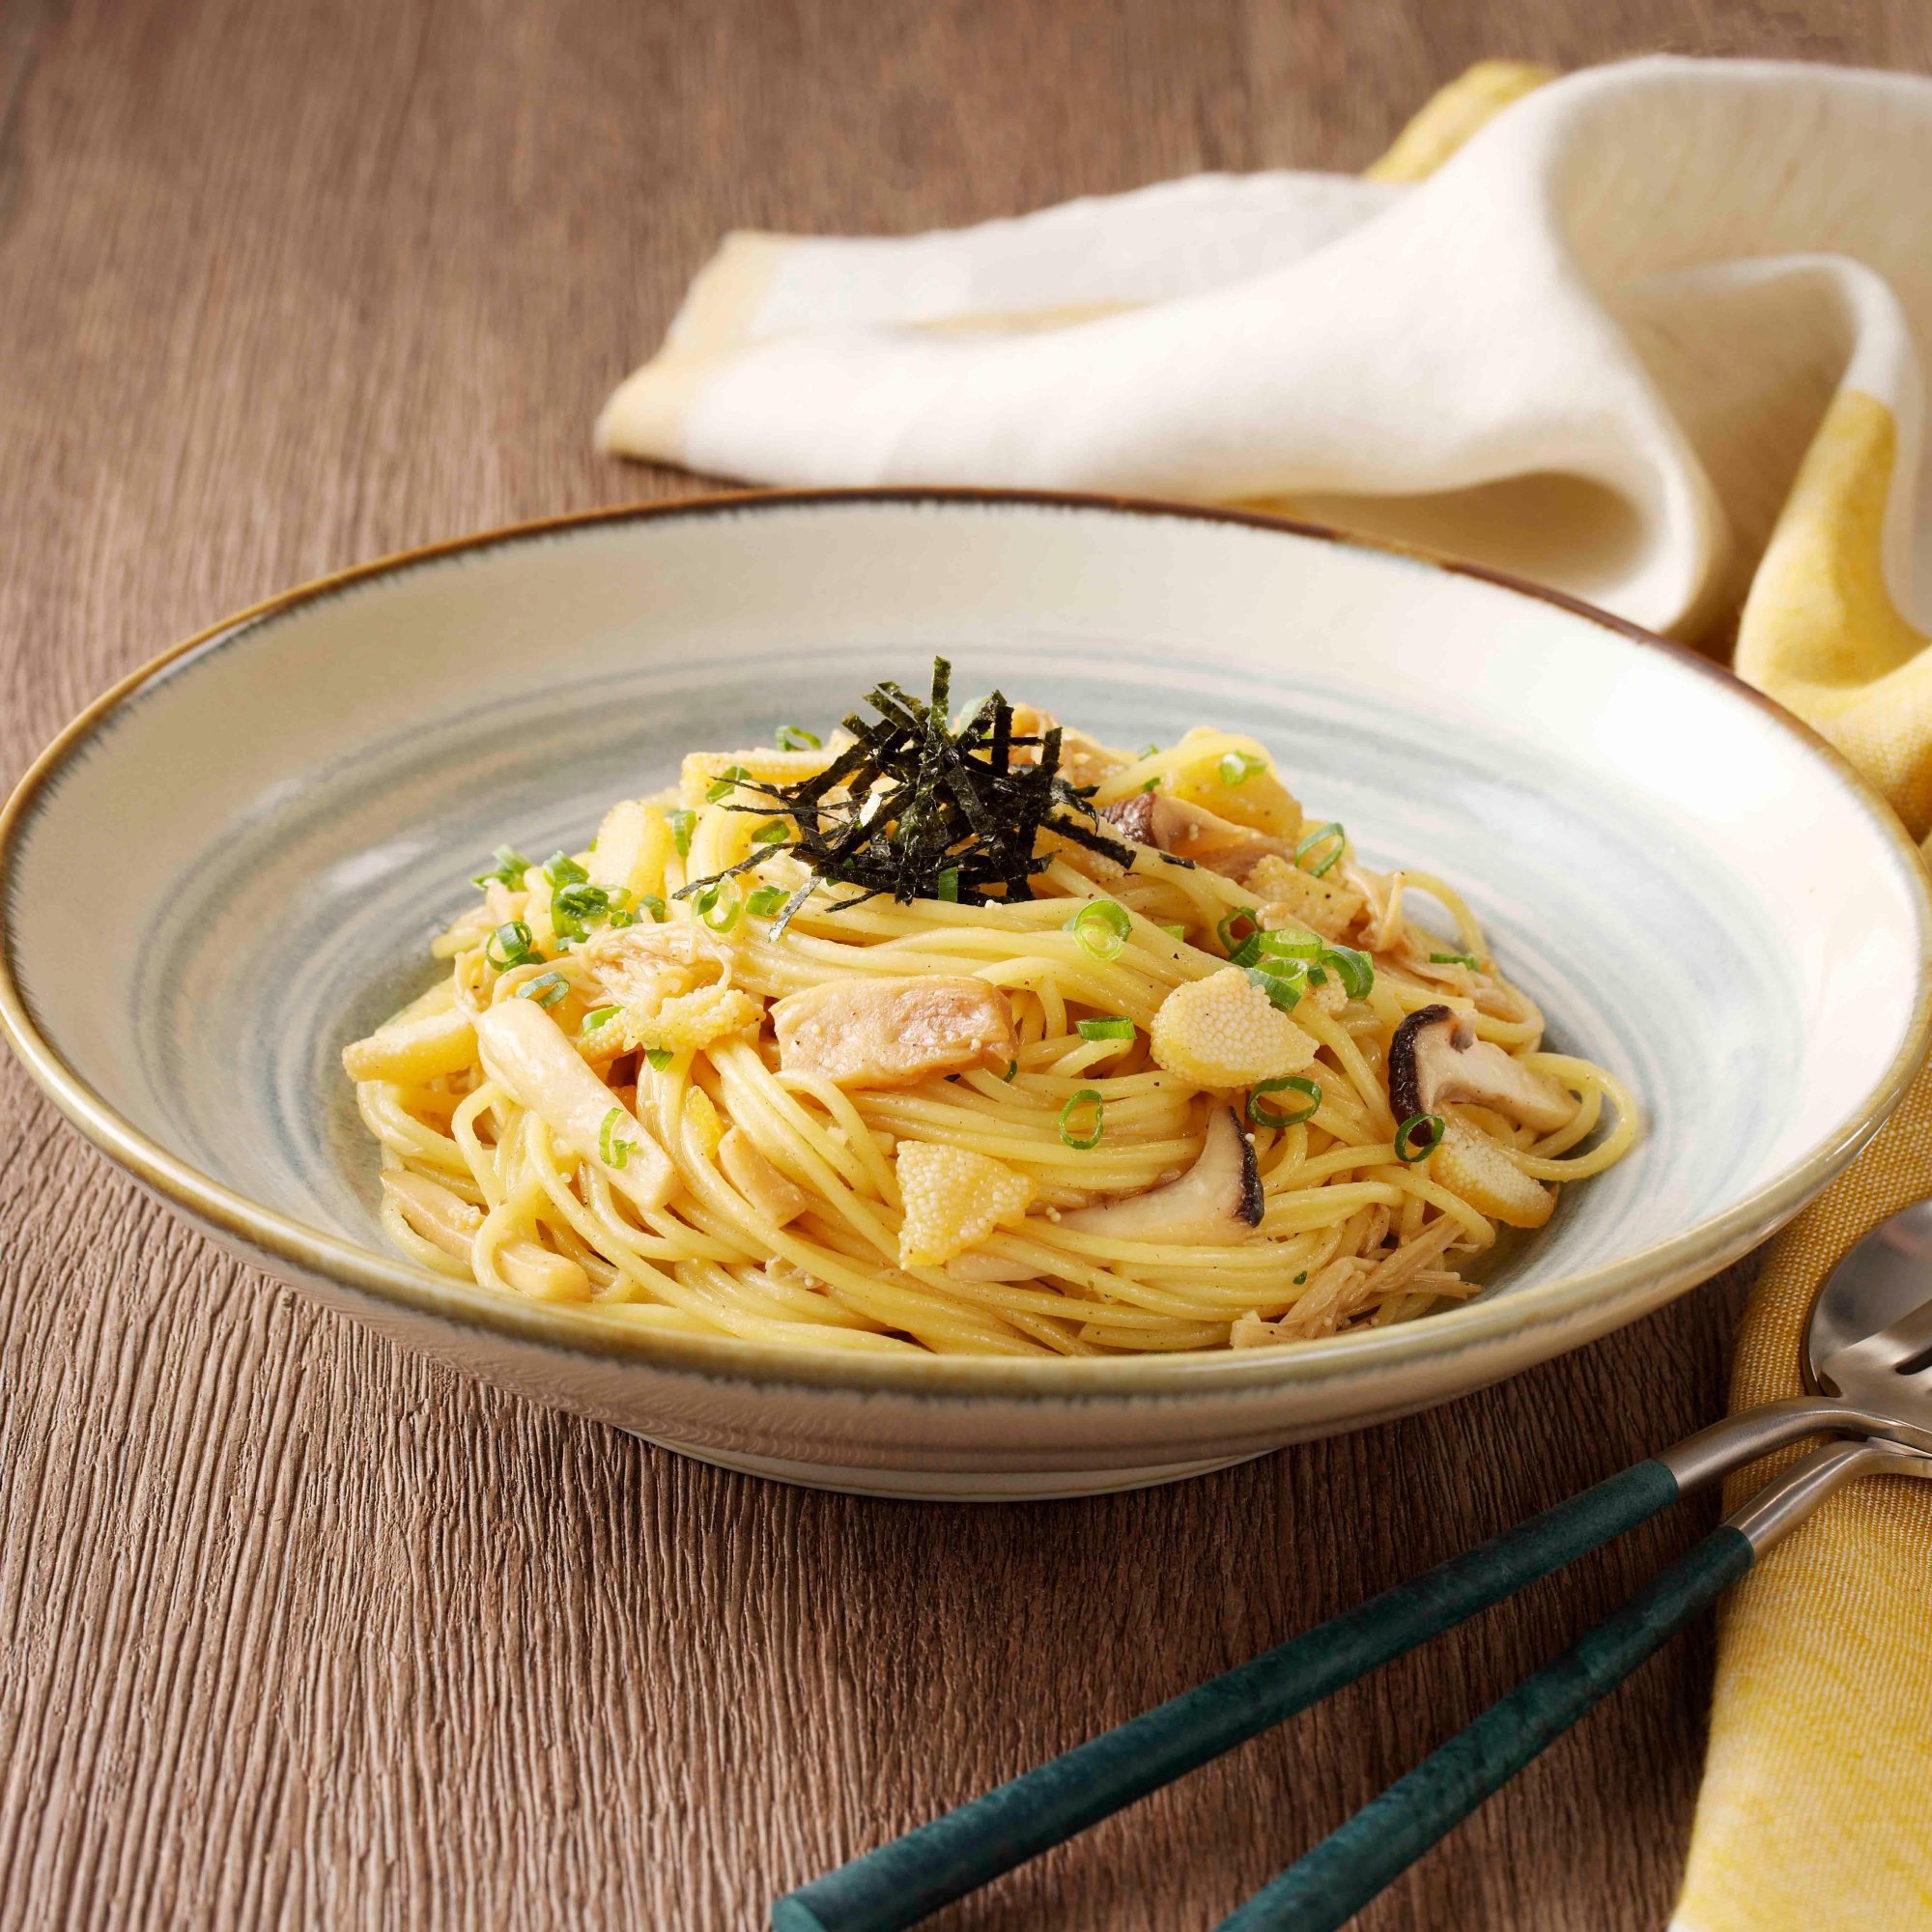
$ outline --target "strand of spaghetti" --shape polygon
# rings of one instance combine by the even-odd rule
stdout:
[[[1577,1113],[1566,1126],[1549,1135],[1534,1141],[1524,1151],[1542,1158],[1554,1158],[1590,1136],[1601,1119],[1605,1095],[1601,1084],[1587,1079],[1571,1079],[1562,1082],[1577,1093],[1579,1102]]]
[[[795,1107],[797,1094],[808,1094],[823,1106],[879,1199],[895,1203],[897,1195],[897,1176],[873,1139],[869,1127],[851,1096],[823,1075],[808,1072],[780,1073],[772,1078],[775,1088],[783,1093]]]
[[[387,1236],[407,1253],[433,1271],[466,1281],[473,1279],[472,1269],[415,1232],[401,1213],[393,1198],[384,1192],[378,1208],[379,1221]]]
[[[694,1280],[687,1271],[702,1270],[707,1264],[697,1262],[678,1263],[676,1290],[684,1298],[681,1305],[701,1313],[724,1331],[745,1340],[774,1342],[781,1345],[873,1350],[892,1339],[864,1330],[776,1319],[748,1312],[715,1290],[701,1275]]]
[[[1401,1207],[1402,1191],[1389,1181],[1333,1183],[1317,1189],[1277,1195],[1268,1200],[1261,1226],[1263,1235],[1295,1232],[1334,1222],[1348,1208],[1357,1204]]]
[[[468,1161],[457,1143],[409,1112],[400,1090],[386,1082],[358,1082],[356,1089],[358,1113],[373,1135],[407,1163],[430,1169],[435,1179],[472,1187]]]
[[[551,1201],[585,1246],[593,1249],[614,1274],[645,1291],[656,1292],[665,1277],[639,1251],[639,1237],[626,1236],[607,1206],[602,1211],[579,1199],[565,1180],[556,1161],[554,1140],[546,1128],[527,1136],[525,1147]],[[589,1169],[578,1162],[580,1181],[588,1180]],[[605,1202],[612,1200],[606,1181]],[[661,1247],[670,1251],[672,1244],[660,1243]],[[663,1259],[679,1258],[668,1252]]]
[[[504,1189],[497,1166],[496,1148],[483,1142],[475,1124],[487,1111],[499,1123],[508,1107],[507,1095],[495,1082],[486,1079],[471,1091],[452,1116],[451,1130],[454,1139],[463,1151],[473,1183],[482,1196],[487,1208],[494,1209],[504,1199]]]
[[[1298,1021],[1307,1032],[1331,1053],[1357,1094],[1370,1122],[1381,1124],[1381,1134],[1392,1139],[1396,1124],[1382,1083],[1367,1064],[1355,1042],[1344,1028],[1319,1009],[1310,1010]]]
[[[1598,1088],[1615,1111],[1615,1125],[1604,1141],[1585,1154],[1572,1159],[1548,1159],[1510,1149],[1502,1150],[1513,1163],[1534,1179],[1558,1180],[1581,1179],[1605,1170],[1624,1155],[1634,1142],[1637,1126],[1635,1105],[1624,1085],[1601,1067],[1569,1056],[1538,1053],[1527,1058],[1531,1066],[1566,1082]]]
[[[1405,868],[1407,886],[1434,898],[1449,912],[1457,926],[1463,952],[1480,957],[1487,956],[1487,943],[1480,924],[1463,897],[1438,876],[1423,870]]]
[[[875,1323],[822,1295],[800,1288],[792,1292],[772,1281],[762,1269],[727,1268],[716,1264],[695,1263],[689,1264],[690,1277],[704,1282],[721,1302],[747,1316],[806,1325],[876,1332]]]

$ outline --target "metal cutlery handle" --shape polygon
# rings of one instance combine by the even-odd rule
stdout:
[[[1889,1463],[1902,1467],[1924,1460],[1876,1441],[1836,1442],[1802,1458],[1567,1652],[1497,1703],[1221,1922],[1217,1932],[1333,1932],[1442,1836],[1532,1760],[1752,1566],[1753,1560],[1846,1481]]]

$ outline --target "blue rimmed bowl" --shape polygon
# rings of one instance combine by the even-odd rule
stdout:
[[[27,773],[0,819],[0,1021],[36,1078],[80,1131],[213,1238],[334,1308],[480,1377],[738,1468],[829,1487],[936,1497],[1075,1493],[1169,1479],[1450,1399],[1631,1321],[1740,1256],[1801,1208],[1878,1128],[1926,1051],[1929,905],[1919,856],[1892,815],[1816,737],[1718,669],[1599,613],[1494,577],[1272,521],[1132,502],[910,490],[712,498],[565,520],[440,547],[294,590],[181,645],[91,706]],[[1467,894],[1508,969],[1550,1015],[1552,1044],[1609,1064],[1640,1096],[1643,1137],[1621,1166],[1566,1192],[1550,1227],[1512,1250],[1475,1301],[1416,1322],[1293,1349],[1110,1361],[876,1359],[660,1333],[451,1283],[391,1252],[376,1223],[376,1160],[339,1069],[339,1049],[428,982],[427,939],[473,895],[466,876],[494,844],[576,845],[611,799],[667,783],[686,749],[766,742],[780,721],[835,719],[881,673],[920,683],[935,651],[954,658],[956,690],[1004,686],[1117,743],[1166,737],[1198,721],[1261,736],[1310,809],[1345,821],[1369,864],[1433,868]],[[74,925],[73,879],[115,882]]]

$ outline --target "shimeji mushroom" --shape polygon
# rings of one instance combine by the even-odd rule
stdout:
[[[484,1069],[521,1106],[541,1117],[561,1145],[601,1170],[611,1186],[647,1213],[662,1207],[676,1187],[677,1176],[664,1151],[585,1064],[567,1036],[532,1002],[511,997],[488,1009],[474,1020]]]
[[[1219,1105],[1210,1115],[1201,1153],[1186,1175],[1142,1194],[1059,1215],[1059,1228],[1117,1239],[1181,1245],[1222,1243],[1244,1239],[1262,1221],[1264,1204],[1251,1139],[1240,1126],[1232,1108]]]

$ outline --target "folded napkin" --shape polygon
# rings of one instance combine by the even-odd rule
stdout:
[[[659,355],[617,388],[597,426],[602,447],[715,473],[790,484],[947,483],[1087,488],[1276,508],[1480,557],[1733,657],[1737,670],[1833,739],[1923,838],[1932,822],[1932,489],[1921,488],[1921,348],[1932,341],[1932,81],[1815,67],[1647,59],[1557,79],[1522,64],[1485,63],[1436,98],[1365,180],[1289,172],[1197,178],[904,242],[731,235],[694,286]],[[1843,1492],[1734,1593],[1723,1613],[1710,1747],[1676,1932],[1882,1932],[1932,1922],[1932,1492],[1888,1478]],[[1741,1335],[1734,1405],[1799,1392],[1797,1339],[1811,1292],[1854,1239],[1899,1206],[1932,1194],[1932,1073],[1862,1156],[1774,1246]]]

